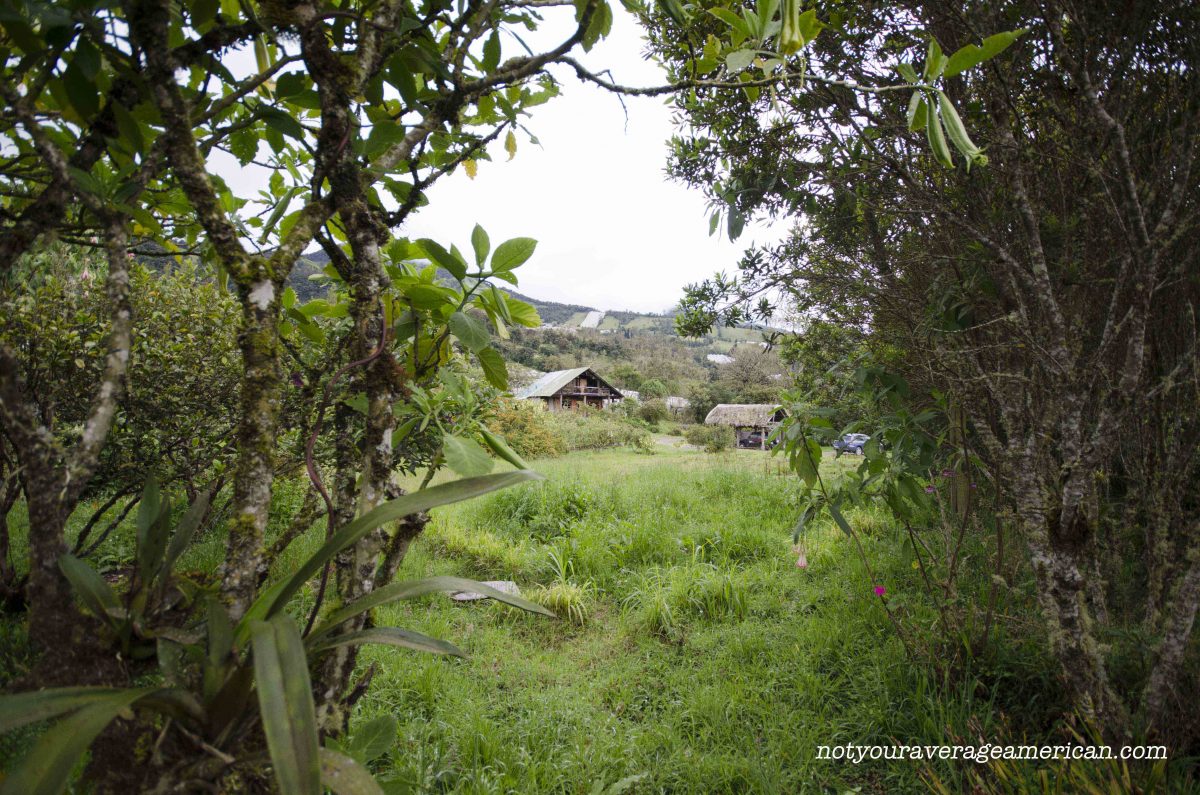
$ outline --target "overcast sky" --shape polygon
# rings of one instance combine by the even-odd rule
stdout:
[[[529,236],[540,241],[534,257],[517,271],[521,291],[537,298],[609,309],[664,312],[678,302],[685,284],[701,280],[718,270],[733,271],[743,249],[756,239],[771,240],[771,231],[750,226],[735,244],[720,236],[709,237],[706,204],[700,192],[669,181],[665,174],[667,143],[673,132],[670,110],[662,99],[627,98],[628,121],[617,98],[561,69],[562,95],[533,110],[527,125],[541,143],[535,147],[519,132],[517,156],[509,163],[500,141],[491,148],[492,162],[481,162],[474,181],[460,170],[445,177],[429,191],[430,204],[408,222],[408,237],[431,237],[469,251],[469,234],[475,222],[482,224],[495,243],[508,237]],[[666,80],[658,66],[642,58],[641,29],[617,4],[612,34],[579,60],[593,68],[610,68],[617,82],[627,85],[660,85]],[[505,47],[504,58],[520,53],[515,47]]]
[[[483,224],[494,244],[512,237],[531,237],[540,242],[533,257],[517,271],[520,291],[533,297],[609,310],[668,311],[681,298],[684,285],[704,279],[719,270],[733,271],[743,250],[752,243],[776,240],[779,232],[751,224],[733,244],[722,233],[709,237],[707,205],[701,193],[666,179],[667,142],[675,130],[665,99],[626,98],[627,117],[618,98],[592,85],[581,83],[569,68],[555,71],[562,84],[562,95],[534,109],[524,123],[540,142],[536,147],[518,130],[518,153],[510,163],[500,140],[490,148],[491,161],[481,161],[474,181],[461,169],[440,179],[427,193],[431,203],[413,216],[399,233],[413,239],[426,237],[470,251],[470,233],[475,223]],[[616,83],[638,86],[661,85],[667,81],[660,67],[642,57],[642,33],[635,20],[617,5],[612,33],[586,54],[577,48],[578,59],[594,71],[610,70]],[[209,162],[244,197],[252,198],[265,186],[270,171],[253,165],[242,167],[229,154],[214,151]],[[547,9],[546,21],[524,39],[536,52],[553,47],[573,31],[573,7]],[[255,66],[249,50],[226,54],[226,66],[249,73]],[[503,59],[524,53],[515,41],[503,41]]]

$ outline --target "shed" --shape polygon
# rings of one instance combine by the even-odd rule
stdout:
[[[717,404],[705,418],[705,425],[721,425],[735,428],[737,447],[766,449],[766,438],[786,415],[781,406],[773,404]]]
[[[547,373],[516,393],[516,397],[523,399],[535,399],[543,401],[549,410],[573,409],[581,406],[588,407],[603,408],[623,399],[624,395],[587,367],[582,367]]]

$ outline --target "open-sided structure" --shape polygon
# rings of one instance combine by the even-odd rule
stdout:
[[[717,404],[705,418],[705,424],[730,426],[735,429],[738,447],[766,449],[766,439],[786,414],[779,405],[767,404]]]

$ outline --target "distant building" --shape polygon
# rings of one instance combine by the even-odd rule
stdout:
[[[678,396],[667,396],[664,400],[666,406],[673,416],[678,416],[688,409],[690,405],[690,401],[686,398]]]
[[[766,440],[786,415],[784,411],[779,405],[767,404],[717,404],[705,418],[705,425],[720,425],[735,428],[737,447],[766,449]]]
[[[718,364],[728,364],[734,361],[733,357],[725,354],[713,353],[706,354],[706,360]]]
[[[547,409],[554,411],[584,407],[603,408],[623,399],[624,395],[601,378],[591,368],[581,367],[567,370],[549,372],[515,394],[517,398],[543,401]]]

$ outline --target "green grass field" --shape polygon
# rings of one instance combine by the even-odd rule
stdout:
[[[434,522],[403,564],[400,577],[453,574],[482,579],[515,579],[525,594],[555,607],[563,618],[552,620],[486,602],[459,603],[442,596],[379,611],[378,623],[410,628],[454,642],[471,655],[465,661],[377,647],[365,651],[361,664],[379,666],[355,725],[382,714],[400,717],[399,740],[377,770],[393,792],[670,792],[675,793],[852,791],[903,792],[921,789],[916,762],[858,764],[816,760],[819,744],[890,743],[889,737],[940,743],[947,725],[964,726],[972,713],[988,724],[996,709],[972,693],[949,701],[935,696],[924,672],[908,664],[862,569],[836,530],[820,524],[810,537],[808,570],[797,569],[791,547],[794,480],[776,473],[777,460],[752,450],[715,455],[666,449],[652,456],[620,451],[575,454],[535,465],[548,480],[436,511]],[[900,543],[888,532],[876,532],[867,541],[890,591],[912,587],[915,575]],[[857,516],[863,527],[884,528],[878,516]]]
[[[713,793],[846,792],[901,793],[927,791],[922,776],[933,772],[951,792],[966,791],[969,762],[866,761],[860,764],[817,759],[819,746],[953,743],[964,738],[1054,743],[1048,731],[1064,708],[1047,658],[1029,629],[997,625],[995,651],[960,685],[936,681],[931,666],[911,662],[873,590],[882,584],[895,604],[905,603],[914,627],[936,620],[924,607],[912,549],[883,512],[847,509],[878,578],[873,582],[846,536],[822,519],[809,526],[807,568],[797,568],[791,540],[799,485],[771,455],[749,450],[712,454],[662,446],[652,455],[626,450],[582,452],[532,463],[547,479],[439,510],[401,568],[400,579],[442,574],[517,582],[524,595],[556,610],[557,621],[485,601],[459,604],[442,594],[379,609],[376,623],[413,629],[458,644],[468,658],[441,657],[387,647],[365,647],[359,664],[375,676],[354,717],[350,734],[383,715],[399,721],[395,741],[383,737],[372,767],[388,793]],[[224,556],[224,537],[216,532],[193,546],[181,563],[184,570],[214,572]],[[324,530],[317,526],[275,561],[273,576],[282,576],[316,548]],[[0,673],[17,674],[24,659],[18,626],[4,623]],[[123,525],[107,543],[101,560],[121,561],[133,553],[134,528]],[[307,484],[296,480],[278,488],[276,510],[281,522],[298,507]],[[822,474],[832,480],[857,460],[833,460],[828,451]],[[962,583],[962,598],[982,600],[987,583]],[[0,756],[18,753],[33,737],[11,737]]]

